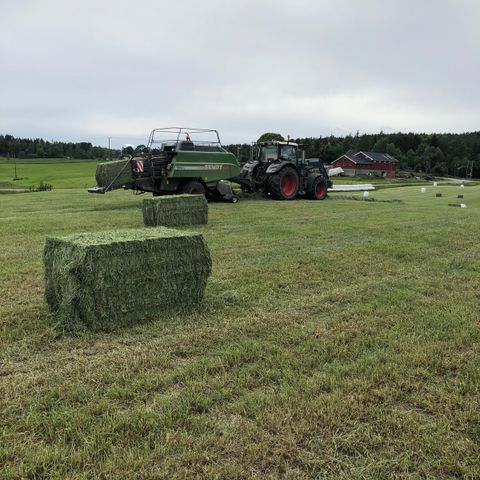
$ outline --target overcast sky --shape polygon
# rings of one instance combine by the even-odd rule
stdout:
[[[233,1],[223,0],[183,1],[143,0],[0,0],[0,133],[70,141],[84,140],[104,146],[108,136],[114,137],[113,145],[144,142],[153,127],[176,126],[218,128],[224,143],[250,142],[267,130],[297,137],[385,131],[467,131],[480,130],[480,0],[259,0]]]

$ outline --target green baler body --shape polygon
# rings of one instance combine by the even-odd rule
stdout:
[[[167,175],[169,178],[196,179],[201,179],[206,183],[229,179],[239,175],[241,169],[235,156],[232,153],[225,151],[210,152],[181,151],[177,152],[172,162],[172,167]]]
[[[174,192],[183,181],[196,180],[209,185],[238,176],[241,170],[235,155],[222,148],[215,151],[179,151],[162,152],[155,154],[145,154],[135,157],[130,160],[105,162],[97,166],[97,186],[111,190],[124,187],[139,190],[156,192],[167,191]]]

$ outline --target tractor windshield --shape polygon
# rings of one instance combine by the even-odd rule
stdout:
[[[295,162],[296,158],[296,147],[291,145],[281,146],[280,157],[280,159],[283,160],[292,161],[290,162]]]
[[[287,145],[289,144],[281,145],[274,144],[272,145],[265,145],[261,146],[259,153],[259,160],[263,162],[268,162],[280,160],[286,161],[295,162],[297,157],[297,149],[296,145]]]
[[[261,161],[268,161],[277,160],[278,151],[278,147],[273,145],[271,146],[264,146],[261,151]]]

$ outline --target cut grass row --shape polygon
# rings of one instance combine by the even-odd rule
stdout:
[[[243,201],[238,204],[210,204],[210,225],[195,227],[204,234],[211,249],[214,269],[202,308],[189,316],[161,315],[140,326],[104,334],[86,333],[76,337],[57,337],[43,300],[41,253],[45,236],[142,225],[141,198],[122,191],[94,197],[79,189],[2,197],[0,216],[0,352],[1,463],[4,478],[195,478],[476,478],[480,476],[479,329],[478,315],[480,268],[479,237],[480,187],[464,189],[467,210],[452,209],[447,206],[458,190],[441,186],[442,199],[414,187],[373,192],[375,199],[401,199],[402,203],[334,201]]]

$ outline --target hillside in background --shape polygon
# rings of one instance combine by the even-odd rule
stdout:
[[[320,157],[324,163],[329,164],[349,150],[362,151],[372,151],[390,154],[398,159],[400,163],[400,169],[406,169],[438,175],[472,176],[476,178],[480,177],[480,132],[453,134],[446,133],[438,134],[406,133],[394,133],[388,134],[381,132],[377,134],[359,134],[340,137],[335,136],[298,138],[292,140],[305,145],[307,158]],[[226,147],[235,154],[239,153],[240,160],[244,161],[248,160],[250,147],[247,143],[240,145],[230,145]]]

